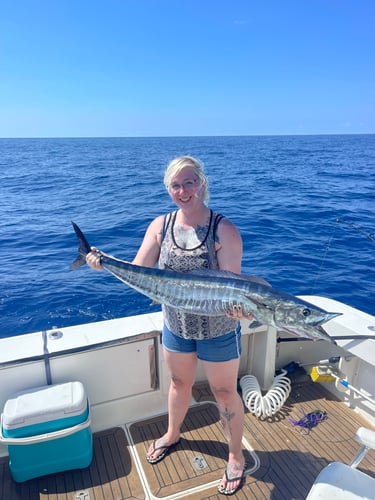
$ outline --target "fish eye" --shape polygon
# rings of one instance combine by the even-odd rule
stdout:
[[[303,309],[302,313],[304,317],[308,317],[311,313],[311,310],[307,308]]]

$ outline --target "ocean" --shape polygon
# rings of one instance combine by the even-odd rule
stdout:
[[[77,255],[77,241],[70,222],[79,224],[91,244],[117,257],[131,260],[142,240],[145,230],[153,218],[174,208],[163,185],[163,176],[167,163],[177,155],[194,155],[203,162],[210,182],[210,207],[230,218],[240,230],[244,244],[243,273],[263,276],[276,288],[295,295],[323,295],[340,301],[375,315],[375,135],[325,135],[319,136],[265,136],[148,138],[0,139],[1,194],[0,199],[0,336],[4,337],[156,311],[160,308],[107,273],[94,272],[86,266],[73,272],[68,267]]]

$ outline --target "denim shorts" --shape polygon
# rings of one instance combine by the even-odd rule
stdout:
[[[217,362],[223,362],[239,358],[242,352],[241,345],[241,328],[239,322],[236,330],[230,332],[221,336],[203,340],[197,340],[185,339],[176,335],[168,329],[164,323],[162,334],[162,343],[165,349],[171,352],[186,353],[191,353],[196,352],[198,358],[204,361]]]

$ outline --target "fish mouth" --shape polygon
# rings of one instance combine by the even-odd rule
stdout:
[[[309,321],[309,323],[311,326],[318,327],[335,318],[342,315],[342,313],[335,313],[329,312],[325,312],[317,319],[316,319],[310,323]]]
[[[318,325],[317,326],[309,325],[310,327],[308,331],[298,328],[294,329],[290,329],[287,327],[283,327],[279,329],[280,332],[284,332],[293,336],[312,341],[325,340],[330,342],[335,345],[337,345],[335,339],[330,336],[322,326]]]
[[[337,343],[334,338],[330,336],[322,326],[318,326],[315,328],[319,331],[321,338],[330,342],[335,345],[337,345]],[[342,314],[337,314],[340,315]]]

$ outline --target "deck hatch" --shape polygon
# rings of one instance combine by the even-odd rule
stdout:
[[[188,496],[199,491],[203,492],[213,487],[216,492],[217,485],[225,470],[228,454],[228,447],[216,403],[210,402],[203,402],[190,407],[181,430],[181,438],[179,443],[173,447],[163,460],[154,466],[148,463],[146,459],[146,454],[150,444],[166,432],[168,423],[168,416],[165,414],[129,424],[128,429],[132,443],[146,481],[150,497],[159,498],[177,498],[183,494]],[[251,469],[255,470],[259,465],[258,457],[247,442],[244,448],[245,459]]]

